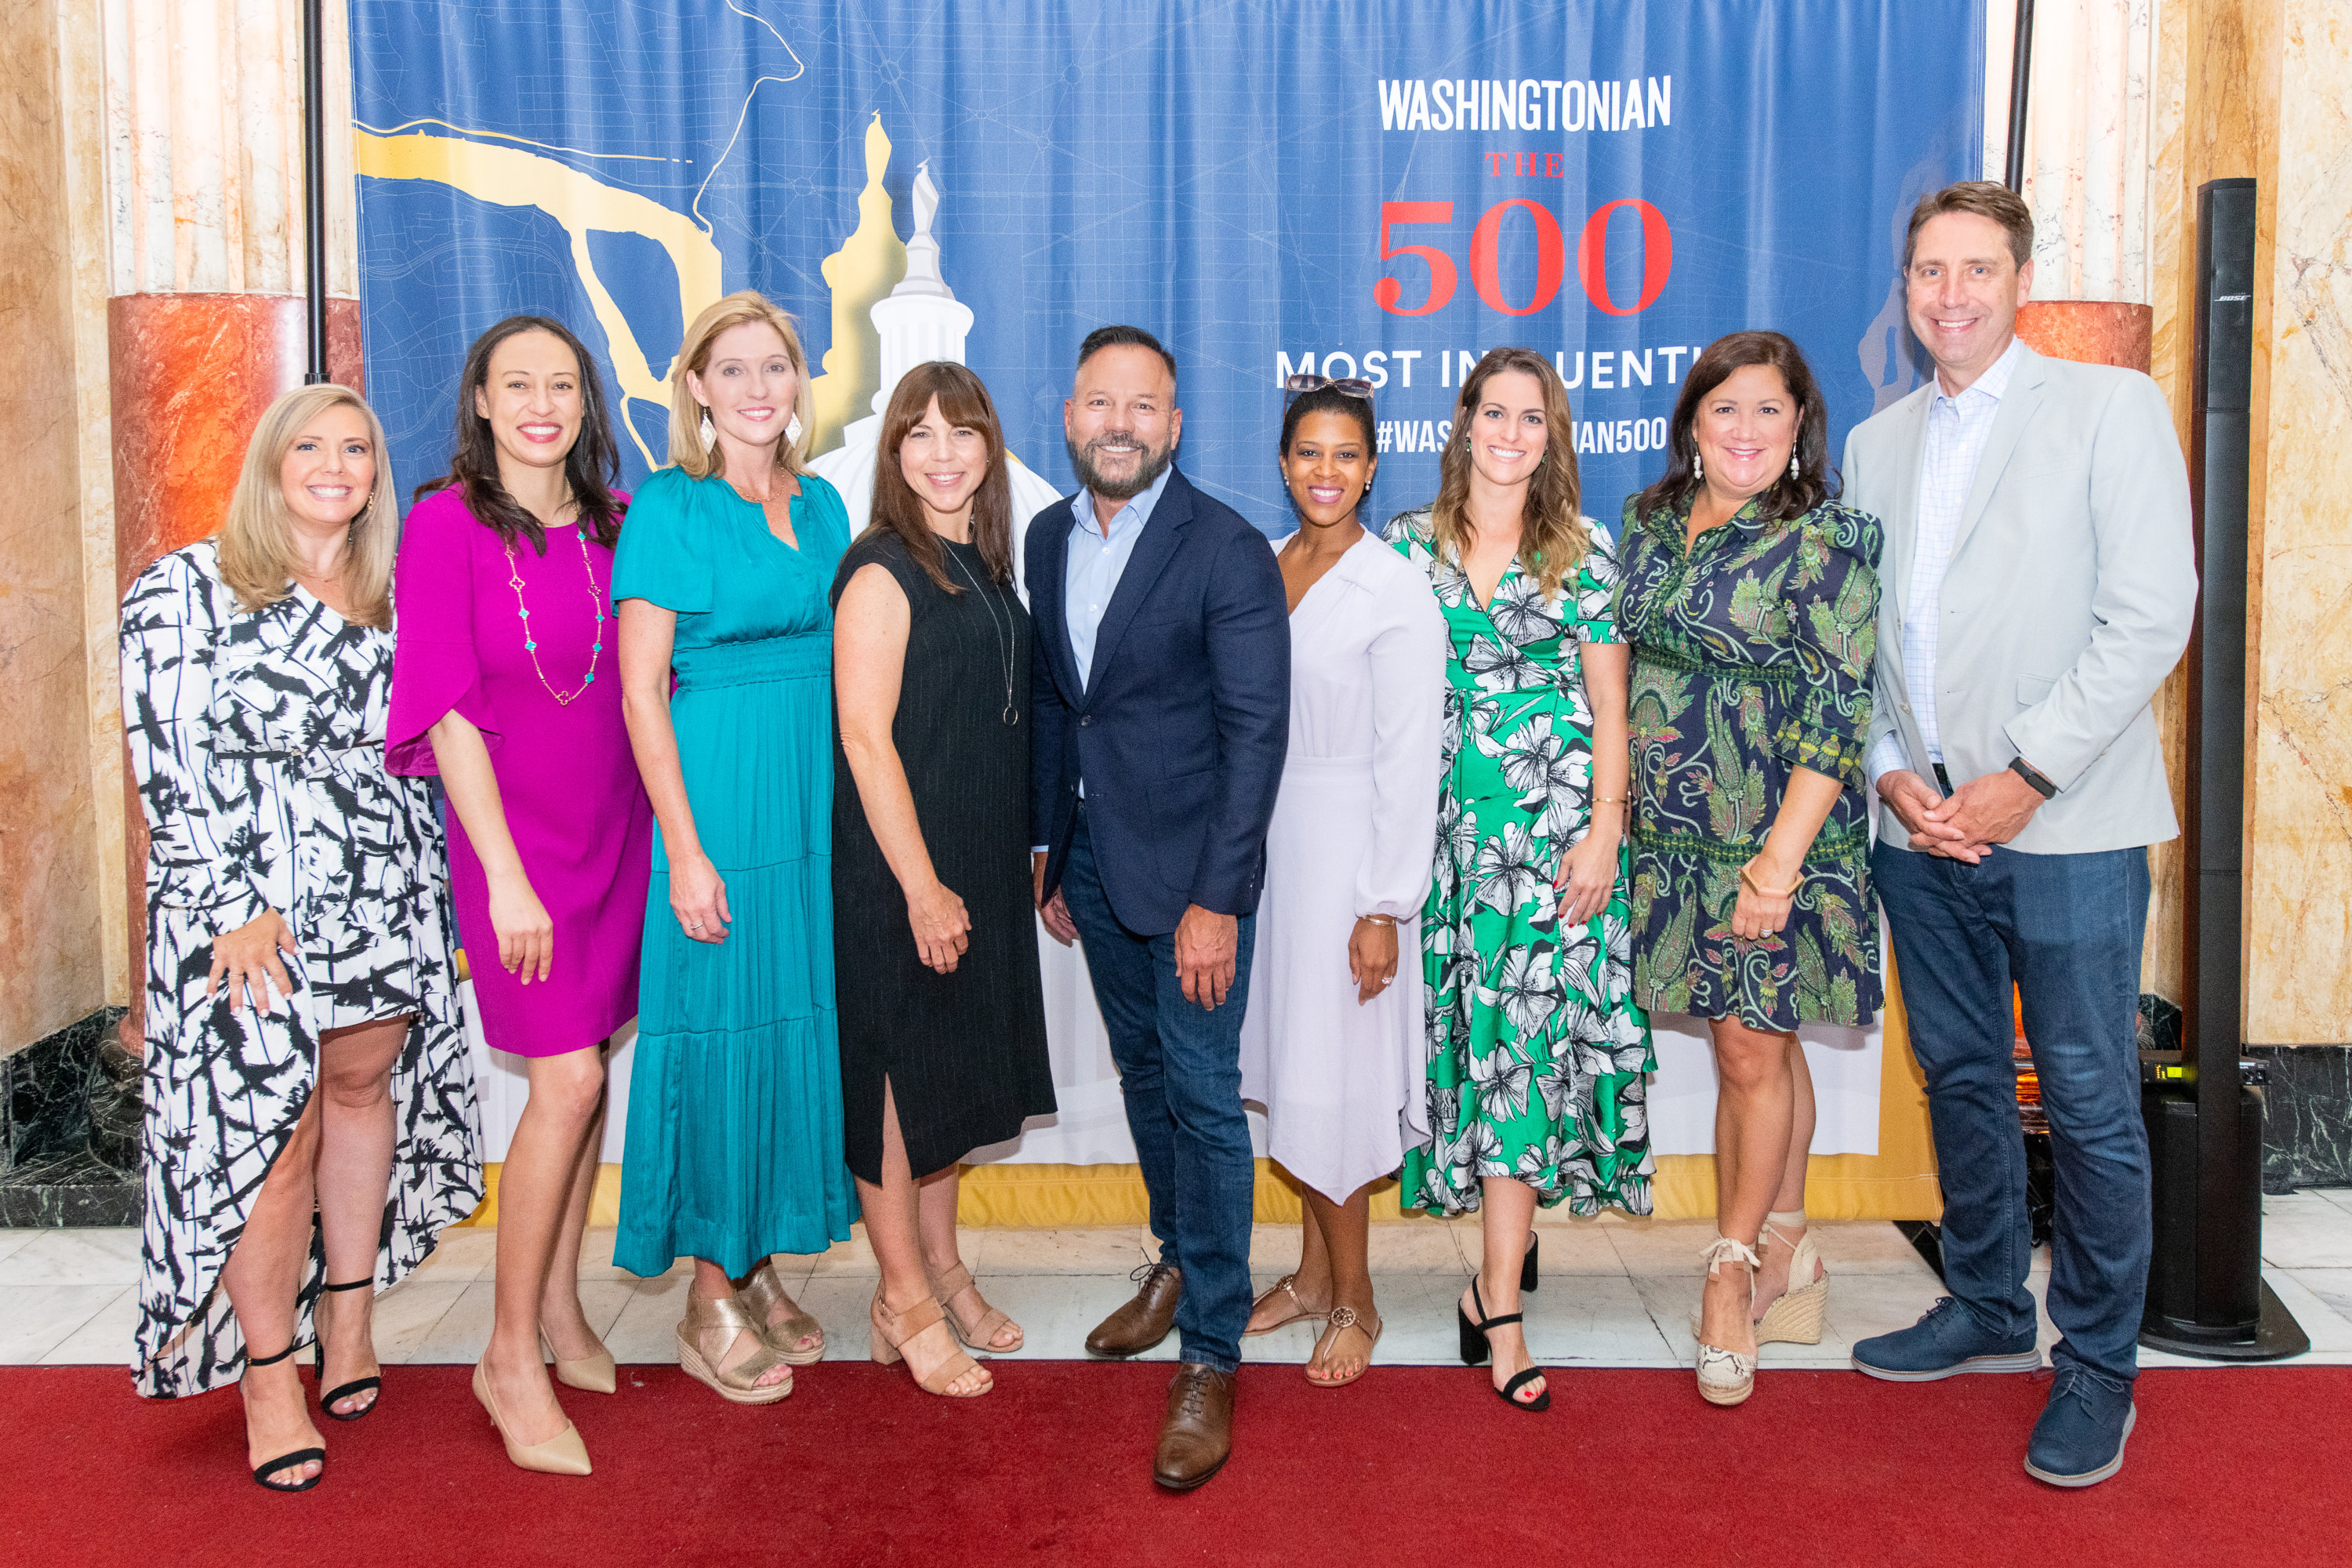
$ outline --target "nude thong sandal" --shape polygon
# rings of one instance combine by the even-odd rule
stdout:
[[[1278,1291],[1288,1296],[1296,1310],[1289,1315],[1262,1328],[1245,1329],[1243,1337],[1254,1337],[1272,1332],[1297,1321],[1325,1321],[1331,1314],[1308,1310],[1295,1290],[1297,1275],[1294,1272],[1281,1278],[1253,1303],[1252,1315]]]
[[[1327,1330],[1320,1339],[1309,1362],[1307,1381],[1315,1386],[1327,1389],[1343,1387],[1361,1377],[1372,1363],[1370,1359],[1384,1328],[1384,1321],[1375,1316],[1368,1336],[1358,1314],[1350,1308],[1341,1304],[1328,1315]],[[1368,1338],[1364,1365],[1347,1377],[1336,1379],[1320,1379],[1310,1374],[1316,1360],[1325,1358],[1327,1350],[1340,1333],[1350,1331]]]

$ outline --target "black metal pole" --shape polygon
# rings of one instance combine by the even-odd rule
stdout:
[[[322,0],[305,0],[303,11],[303,198],[307,258],[308,355],[305,384],[315,384],[330,381],[327,359],[327,250],[325,135]]]
[[[2017,0],[2004,183],[2012,193],[2021,193],[2024,173],[2033,10],[2033,0]]]

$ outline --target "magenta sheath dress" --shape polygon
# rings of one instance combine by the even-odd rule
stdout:
[[[386,739],[390,772],[428,775],[440,771],[426,732],[453,709],[484,732],[509,829],[531,885],[553,921],[553,964],[550,979],[525,986],[499,964],[483,866],[454,809],[446,812],[453,901],[488,1044],[525,1058],[565,1054],[604,1039],[637,1013],[639,956],[651,867],[652,811],[635,767],[622,714],[617,626],[610,595],[613,553],[568,526],[549,530],[543,556],[520,537],[510,550],[468,510],[455,486],[419,502],[405,521],[394,583],[395,650]]]

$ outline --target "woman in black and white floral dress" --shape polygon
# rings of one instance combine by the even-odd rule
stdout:
[[[395,1282],[427,1255],[438,1231],[479,1203],[481,1180],[469,1059],[460,1026],[439,824],[425,782],[385,773],[383,745],[393,655],[388,592],[399,518],[378,422],[348,388],[319,384],[286,394],[261,418],[219,533],[155,562],[124,600],[121,633],[126,734],[149,828],[143,1256],[135,1378],[142,1394],[173,1397],[242,1380],[255,1480],[276,1490],[315,1486],[325,1459],[289,1353],[317,1329],[322,1411],[340,1421],[367,1415],[380,1388],[371,1334],[373,1289]]]

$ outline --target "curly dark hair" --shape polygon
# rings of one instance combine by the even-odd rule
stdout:
[[[580,432],[565,459],[565,474],[585,537],[609,548],[616,542],[625,506],[612,491],[619,474],[619,460],[602,382],[594,359],[570,329],[550,317],[525,314],[508,317],[483,332],[468,350],[457,390],[455,440],[448,473],[415,487],[413,501],[451,486],[460,487],[468,510],[509,545],[522,537],[543,557],[547,545],[543,523],[508,493],[499,477],[496,443],[488,420],[474,409],[475,395],[487,387],[492,354],[505,341],[531,331],[553,335],[572,352],[579,369],[583,417]]]

